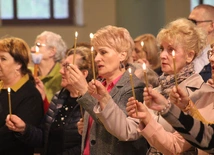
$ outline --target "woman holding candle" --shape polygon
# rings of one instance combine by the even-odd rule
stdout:
[[[129,65],[127,62],[134,47],[133,41],[128,31],[124,28],[112,26],[107,26],[100,29],[95,33],[91,42],[94,48],[95,56],[95,61],[98,71],[98,76],[103,78],[103,82],[91,80],[89,87],[83,83],[84,79],[79,73],[81,72],[75,66],[71,65],[71,72],[70,83],[78,89],[81,96],[77,101],[86,111],[84,118],[84,126],[82,134],[82,154],[86,155],[90,154],[94,155],[107,154],[126,155],[135,154],[144,154],[147,149],[147,143],[143,138],[138,141],[129,141],[127,142],[118,135],[112,134],[105,125],[105,119],[101,119],[100,115],[111,116],[114,121],[113,123],[120,123],[120,115],[116,114],[119,109],[124,118],[127,116],[125,109],[128,98],[133,95],[132,88],[130,81],[130,73],[124,68]],[[136,70],[131,66],[131,68],[135,95],[137,99],[142,101],[142,91],[145,85],[132,73]],[[137,123],[138,120],[133,119],[132,123]],[[80,123],[79,121],[78,126],[81,127]]]
[[[11,155],[18,154],[33,155],[34,148],[21,140],[16,132],[10,131],[5,124],[5,120],[8,114],[8,118],[12,117],[14,114],[18,116],[25,121],[35,126],[38,126],[43,116],[43,102],[41,96],[39,92],[36,88],[34,79],[31,72],[28,68],[29,61],[30,49],[26,42],[22,39],[13,37],[6,38],[0,39],[0,90],[1,88],[0,97],[0,138],[0,155]],[[9,110],[10,112],[13,115],[9,115]],[[10,104],[10,110],[8,104]]]
[[[60,35],[50,31],[44,31],[36,37],[35,44],[31,49],[31,52],[34,53],[36,52],[36,47],[38,47],[39,51],[39,52],[42,56],[42,58],[39,64],[37,64],[38,66],[38,75],[39,77],[42,81],[45,87],[45,90],[47,97],[48,102],[50,102],[52,97],[61,87],[60,85],[61,81],[61,77],[60,72],[59,74],[61,60],[64,58],[67,47],[64,41]]]
[[[79,155],[81,150],[81,137],[78,133],[76,124],[80,119],[83,116],[81,112],[80,106],[76,100],[79,95],[78,91],[71,85],[69,84],[69,80],[70,76],[69,67],[73,62],[73,57],[75,52],[75,65],[79,68],[82,75],[86,80],[84,84],[87,85],[87,82],[92,79],[92,75],[90,65],[91,64],[90,49],[85,47],[77,47],[74,52],[73,48],[68,51],[66,57],[63,61],[62,66],[60,72],[62,76],[62,80],[61,85],[63,88],[58,92],[54,96],[51,102],[47,113],[45,117],[45,121],[42,123],[40,128],[37,128],[26,122],[20,121],[20,119],[15,116],[10,120],[8,118],[6,122],[9,129],[13,130],[17,132],[24,133],[22,136],[23,141],[36,147],[40,147],[44,145],[44,151],[46,155],[64,154]],[[40,91],[43,95],[44,91],[40,85]]]
[[[148,89],[150,90],[144,89],[144,99],[149,108],[155,109],[155,113],[163,114],[169,107],[167,99],[172,88],[176,84],[175,76],[177,79],[178,87],[182,89],[186,93],[187,93],[190,99],[195,102],[199,100],[202,95],[208,93],[213,93],[214,89],[209,86],[210,85],[205,84],[199,74],[195,74],[194,71],[193,61],[201,49],[206,45],[205,38],[206,37],[199,28],[198,28],[192,23],[186,19],[178,19],[170,23],[159,32],[157,36],[158,43],[160,44],[161,51],[160,55],[161,61],[161,66],[163,74],[160,78],[160,86],[154,90]],[[127,107],[127,111],[130,116],[142,120],[137,130],[148,140],[149,144],[164,154],[178,154],[187,153],[191,146],[183,137],[172,129],[171,125],[168,124],[163,118],[159,116],[155,119],[153,118],[152,113],[148,111],[147,107],[141,104],[132,98],[130,98]],[[214,119],[214,115],[212,115],[214,110],[208,107],[202,103],[194,105],[201,111],[206,111],[203,115],[208,121]],[[166,100],[165,104],[159,105],[154,108],[154,103],[158,100],[165,100]],[[137,103],[138,117],[136,116],[135,111],[135,107]],[[174,70],[174,66],[173,59],[176,65],[176,71]],[[173,50],[175,52],[174,59],[172,54]],[[205,153],[200,152],[201,155]],[[155,92],[159,91],[160,93]],[[157,94],[154,96],[152,95]]]

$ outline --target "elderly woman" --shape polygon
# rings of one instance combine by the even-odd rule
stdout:
[[[165,108],[162,115],[183,137],[193,145],[209,153],[214,153],[214,139],[213,141],[214,133],[214,120],[213,109],[214,105],[213,101],[214,97],[214,92],[210,92],[202,94],[196,102],[194,107],[193,101],[192,103],[187,94],[178,87],[178,90],[174,87],[170,94],[170,105]],[[150,90],[148,95],[145,91],[145,96],[151,98],[151,97],[156,100],[151,107],[154,109],[161,110],[168,104],[167,100],[163,98],[159,98],[159,94],[151,90]],[[214,65],[214,50],[208,51],[208,57],[212,67]],[[195,108],[199,106],[201,107],[198,110]],[[212,68],[212,72],[214,73],[214,68]],[[214,81],[211,78],[210,81]],[[186,115],[187,112],[190,115]],[[195,119],[191,118],[194,117]],[[203,153],[198,153],[201,154]]]
[[[129,72],[124,68],[128,66],[127,62],[129,58],[134,47],[133,41],[128,31],[124,28],[112,26],[107,26],[100,29],[94,34],[94,38],[92,40],[92,44],[94,48],[95,55],[95,61],[98,71],[98,75],[103,79],[102,82],[97,81],[92,81],[88,90],[85,80],[79,74],[79,70],[75,66],[71,65],[71,77],[70,82],[75,85],[79,92],[82,96],[78,99],[78,103],[83,106],[86,111],[84,119],[84,126],[82,136],[82,154],[92,154],[94,155],[107,154],[128,155],[133,154],[140,154],[144,153],[147,149],[147,145],[144,139],[139,143],[136,141],[130,141],[126,142],[118,135],[112,133],[105,125],[105,119],[100,118],[100,115],[106,115],[102,117],[111,116],[116,121],[113,123],[120,123],[120,117],[117,113],[118,109],[122,111],[121,115],[127,116],[125,109],[127,101],[132,95],[132,88],[130,82]],[[142,101],[142,96],[141,92],[145,85],[133,74],[134,88],[135,94],[137,99]],[[102,88],[106,91],[103,97],[100,91],[98,86],[97,89],[93,89],[95,85],[94,86],[94,82]],[[135,68],[132,68],[133,73],[134,72]],[[137,120],[133,120],[135,124]]]
[[[144,99],[148,106],[154,110],[158,111],[159,114],[163,114],[168,107],[169,107],[167,99],[172,88],[175,84],[174,69],[172,51],[175,51],[175,62],[177,74],[177,78],[178,86],[184,91],[188,94],[189,98],[195,102],[198,101],[201,96],[206,93],[212,93],[214,92],[213,88],[203,82],[203,80],[199,74],[194,74],[194,70],[193,61],[194,59],[205,44],[205,35],[192,23],[186,19],[177,19],[169,24],[158,33],[157,39],[160,45],[161,49],[161,67],[164,73],[160,78],[161,86],[155,90],[149,89],[149,94],[147,93],[147,89],[144,89]],[[128,113],[131,117],[137,118],[141,120],[138,131],[147,139],[149,143],[159,151],[165,154],[177,154],[182,153],[188,150],[191,146],[181,135],[171,129],[171,126],[168,124],[160,117],[155,121],[145,106],[135,101],[132,97],[127,105],[127,109]],[[158,106],[153,107],[156,100],[165,100],[165,104]],[[208,120],[213,118],[210,114],[214,112],[211,108],[208,113],[203,115]],[[203,109],[207,107],[202,103],[196,105],[199,109]],[[135,115],[135,109],[137,103],[138,116]],[[157,93],[156,90],[158,90],[161,94]]]
[[[70,74],[68,69],[69,65],[73,63],[73,58],[75,61],[75,65],[79,68],[82,75],[87,81],[91,81],[92,77],[90,65],[91,64],[90,49],[85,47],[76,47],[75,58],[74,57],[74,49],[70,49],[67,53],[66,57],[62,64],[60,72],[62,76],[61,86],[63,87],[60,91],[55,94],[51,102],[43,124],[42,123],[40,128],[33,127],[29,122],[24,122],[14,115],[11,119],[7,118],[7,125],[11,130],[22,133],[22,137],[24,141],[36,147],[40,147],[44,145],[44,150],[45,154],[49,155],[62,154],[66,154],[79,155],[81,150],[81,137],[78,133],[76,124],[82,116],[80,106],[76,101],[79,95],[78,91],[71,85],[69,83]],[[39,87],[40,93],[44,95],[44,91],[41,86],[42,82],[40,81]]]
[[[59,72],[60,68],[60,61],[64,58],[67,47],[61,36],[55,33],[48,31],[44,31],[36,37],[35,44],[31,49],[31,52],[36,52],[36,45],[39,49],[39,51],[42,55],[42,59],[38,66],[39,66],[39,69],[38,74],[43,83],[45,87],[45,91],[47,96],[47,101],[48,99],[49,103],[52,97],[57,91],[61,89],[60,82],[61,84],[61,76]]]
[[[38,126],[43,116],[43,102],[41,96],[39,92],[36,88],[34,79],[31,72],[28,68],[30,49],[26,42],[19,38],[12,37],[0,39],[0,80],[1,78],[0,87],[1,91],[0,96],[0,138],[0,155],[11,155],[18,154],[33,155],[34,149],[33,147],[24,142],[19,138],[17,133],[9,130],[5,124],[5,120],[10,111],[9,108],[8,93],[7,88],[11,88],[10,96],[11,98],[11,108],[12,114],[19,116],[23,120],[35,126]]]

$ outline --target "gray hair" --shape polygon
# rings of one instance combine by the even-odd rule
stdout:
[[[66,44],[60,35],[50,31],[45,31],[43,32],[37,36],[37,38],[44,37],[46,41],[46,45],[49,47],[53,47],[56,48],[56,53],[54,58],[55,62],[59,62],[60,61],[64,58],[66,50],[67,50],[67,46]]]

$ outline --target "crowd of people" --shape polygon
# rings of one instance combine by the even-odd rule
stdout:
[[[157,36],[150,34],[143,34],[133,39],[126,28],[109,25],[96,30],[90,43],[78,43],[68,48],[60,35],[50,31],[44,31],[36,37],[35,44],[30,48],[23,39],[16,37],[5,37],[0,39],[0,136],[0,155],[12,155],[16,154],[29,155],[37,154],[46,155],[148,155],[203,155],[214,154],[214,48],[214,6],[201,4],[195,7],[187,18],[181,17],[167,24],[158,32]],[[42,55],[38,64],[33,64],[31,56],[38,53]],[[38,71],[33,65],[38,66]]]

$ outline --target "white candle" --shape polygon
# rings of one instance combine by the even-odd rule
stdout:
[[[175,83],[176,89],[178,87],[177,78],[176,68],[175,57],[175,51],[173,49],[172,53],[173,61],[174,71]]]
[[[148,90],[148,80],[146,70],[146,64],[144,62],[142,66],[144,74],[144,79],[146,84],[147,92]]]
[[[92,45],[91,50],[91,55],[92,67],[94,82],[96,80],[95,71],[94,58],[94,49]]]
[[[9,86],[7,90],[8,90],[8,101],[9,107],[9,111],[10,117],[12,115],[12,111],[11,102],[11,95],[10,97],[11,88]]]
[[[76,52],[76,46],[78,34],[77,30],[75,33],[74,47],[73,61],[73,64],[75,64],[75,60]]]

